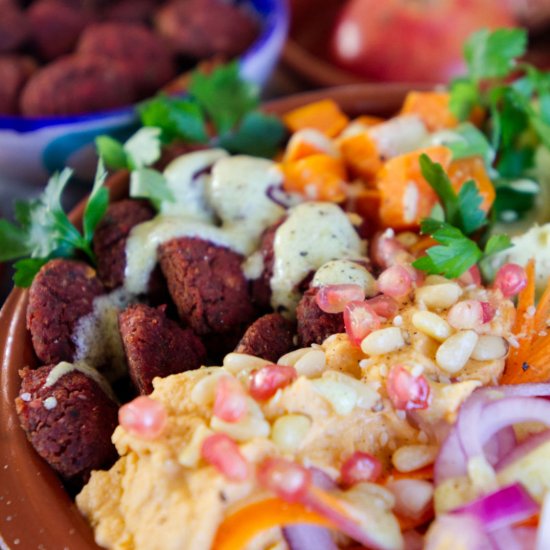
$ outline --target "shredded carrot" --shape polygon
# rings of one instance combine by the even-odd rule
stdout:
[[[470,180],[474,181],[483,199],[481,207],[487,213],[494,202],[496,195],[495,189],[487,173],[483,160],[479,157],[469,157],[467,158],[453,160],[450,165],[448,171],[448,175],[455,191],[458,192],[465,183]]]
[[[430,131],[435,131],[443,129],[457,127],[458,121],[449,108],[450,95],[446,92],[423,92],[413,91],[408,93],[405,99],[402,110],[402,114],[415,114],[419,116]]]
[[[515,384],[527,382],[531,382],[530,375],[524,367],[531,352],[531,346],[534,335],[535,316],[534,311],[535,299],[535,285],[536,281],[535,264],[535,260],[531,259],[527,264],[526,269],[527,283],[523,290],[519,293],[516,311],[516,317],[512,331],[516,338],[518,343],[517,347],[512,345],[507,359],[504,373],[500,381],[501,384]],[[550,363],[548,367],[550,373]]]
[[[542,331],[547,330],[548,326],[548,322],[550,318],[550,278],[549,278],[545,289],[539,301],[536,312],[535,316],[534,327],[534,331],[537,336]]]
[[[335,137],[346,127],[349,122],[349,118],[342,112],[337,103],[330,99],[326,99],[317,102],[311,103],[287,113],[282,117],[284,122],[291,132],[295,132],[302,129],[309,128],[313,128],[318,130],[330,137]]]
[[[375,176],[382,167],[382,162],[375,142],[366,131],[340,139],[340,149],[343,159],[350,171],[352,175],[361,178],[368,184],[374,181]]]
[[[300,524],[309,524],[332,528],[335,527],[329,520],[297,503],[288,503],[278,498],[269,498],[249,505],[226,517],[218,529],[212,548],[214,550],[241,550],[246,547],[249,542],[260,533],[273,527]]]
[[[284,187],[286,191],[299,193],[311,200],[320,200],[336,202],[342,202],[346,197],[346,186],[347,174],[342,160],[323,154],[315,154],[299,160],[280,165],[284,175]]]
[[[417,228],[422,218],[428,217],[437,200],[436,194],[422,175],[419,161],[419,157],[425,152],[433,161],[441,164],[444,170],[448,169],[452,155],[450,150],[443,146],[432,146],[389,159],[378,173],[376,180],[377,187],[381,194],[380,219],[382,227],[391,227],[396,230],[411,229]]]

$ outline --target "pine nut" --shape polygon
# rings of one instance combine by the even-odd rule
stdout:
[[[436,363],[446,372],[452,374],[459,372],[467,363],[478,341],[478,334],[471,330],[460,331],[449,337],[445,342],[441,344],[436,353]]]
[[[312,380],[312,383],[316,391],[329,402],[337,414],[342,415],[347,415],[354,409],[358,401],[358,396],[354,387],[344,382],[332,379],[324,378]]]
[[[208,427],[201,423],[195,430],[188,445],[184,447],[178,456],[178,462],[183,466],[193,468],[197,466],[200,460],[201,445],[205,438],[213,433]]]
[[[412,317],[412,323],[415,328],[438,341],[443,342],[450,336],[452,331],[450,325],[438,315],[432,312],[426,311],[416,311]]]
[[[225,370],[218,367],[214,368],[210,368],[209,373],[197,382],[191,391],[190,397],[192,402],[200,406],[211,406],[214,400],[218,381],[222,376],[231,377]]]
[[[416,290],[416,298],[417,302],[420,302],[430,309],[445,309],[450,307],[457,302],[462,293],[462,289],[457,283],[451,282],[431,285],[421,287]]]
[[[500,336],[488,335],[480,335],[472,353],[472,358],[479,361],[486,361],[504,358],[508,351],[508,346],[506,341]]]
[[[300,447],[308,432],[311,426],[311,420],[306,416],[299,414],[289,414],[279,417],[274,423],[272,429],[271,438],[278,447],[284,452],[294,452]]]
[[[244,370],[249,372],[256,369],[259,369],[268,364],[272,364],[268,361],[251,355],[240,353],[229,353],[224,357],[223,366],[227,371],[233,374],[237,374]]]
[[[437,446],[431,445],[405,445],[396,450],[392,457],[392,463],[398,471],[405,473],[420,469],[434,463],[438,450]]]
[[[242,442],[255,438],[260,437],[264,438],[269,436],[271,428],[268,422],[264,419],[255,415],[249,415],[238,422],[226,422],[213,415],[209,426],[214,430],[228,435],[237,441]]]
[[[446,284],[450,281],[448,279],[440,275],[438,275],[433,274],[427,276],[424,281],[424,286],[434,285],[441,284]]]
[[[401,330],[397,327],[389,327],[387,328],[379,329],[366,336],[361,343],[361,348],[364,353],[368,355],[383,355],[397,350],[403,347],[405,344]]]
[[[310,349],[310,351],[302,356],[294,365],[299,377],[300,376],[313,377],[319,376],[325,370],[326,364],[326,357],[324,352],[320,349]]]
[[[298,360],[311,351],[312,350],[311,346],[306,348],[301,348],[290,352],[280,357],[276,364],[282,365],[289,366],[295,366]]]
[[[434,490],[433,484],[428,481],[415,479],[400,479],[388,483],[387,487],[391,490],[395,497],[395,501],[394,511],[404,517],[417,518],[423,515],[423,514],[431,504],[433,498]]]

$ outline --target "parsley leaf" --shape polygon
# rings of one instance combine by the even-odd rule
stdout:
[[[515,59],[525,54],[527,43],[527,34],[525,30],[514,28],[503,28],[492,32],[487,29],[480,30],[472,35],[467,41],[464,48],[464,54],[470,75],[475,81],[506,76],[515,67]]]
[[[193,143],[206,143],[208,139],[203,112],[196,103],[188,99],[170,98],[164,95],[160,95],[143,103],[138,109],[142,125],[160,128],[162,143],[169,143],[177,139],[184,140]]]
[[[432,236],[440,245],[434,246],[428,249],[425,256],[420,258],[413,263],[414,267],[430,274],[439,274],[449,278],[454,278],[458,277],[479,261],[482,256],[482,252],[476,243],[467,237],[457,228],[447,223],[431,219],[426,219],[421,222],[421,232]]]
[[[161,157],[161,143],[160,138],[161,132],[160,128],[144,127],[137,131],[134,135],[127,140],[123,147],[128,159],[128,164],[131,169],[139,169],[153,164]]]
[[[280,119],[272,115],[265,114],[258,111],[253,111],[245,115],[245,116],[236,131],[227,134],[220,138],[220,145],[232,153],[246,153],[256,156],[270,158],[274,156],[278,147],[285,135],[285,129]]]
[[[61,196],[72,175],[72,171],[67,169],[53,175],[39,197],[28,201],[18,201],[15,206],[15,217],[18,225],[0,219],[0,261],[20,259],[15,264],[14,282],[19,286],[28,286],[42,265],[54,257],[73,257],[76,251],[81,251],[94,263],[95,258],[92,248],[93,233],[108,206],[108,191],[103,186],[107,174],[100,161],[92,192],[85,207],[83,218],[83,235],[70,221],[61,204]]]
[[[488,223],[485,212],[479,208],[483,200],[473,180],[466,182],[461,188],[457,196],[448,177],[440,164],[433,162],[426,154],[422,154],[419,160],[423,176],[439,197],[445,214],[445,221],[467,235],[471,234]]]
[[[132,171],[130,179],[130,196],[134,198],[147,198],[154,206],[159,211],[163,202],[175,202],[174,196],[167,184],[165,177],[159,172],[155,170],[147,168],[140,168],[142,169]]]
[[[510,237],[508,235],[498,234],[490,237],[486,245],[484,250],[484,254],[488,256],[498,253],[511,247],[512,245]]]
[[[474,156],[480,156],[484,161],[486,166],[490,167],[495,158],[495,152],[491,145],[484,134],[472,124],[468,122],[460,123],[454,130],[446,131],[440,133],[441,137],[440,142],[450,149],[455,160]]]
[[[123,146],[120,142],[108,135],[103,135],[96,138],[95,142],[98,155],[105,165],[117,170],[120,169],[124,169],[128,168],[128,160],[126,152],[124,150]]]
[[[240,78],[238,62],[234,61],[224,66],[218,67],[209,76],[197,71],[192,74],[189,89],[191,95],[212,120],[218,133],[223,134],[230,130],[250,111],[257,108],[259,104],[259,91],[257,86]]]

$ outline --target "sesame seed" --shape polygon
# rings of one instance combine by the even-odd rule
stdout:
[[[48,410],[54,409],[57,405],[57,400],[55,397],[51,396],[51,397],[46,398],[43,403],[44,407]]]
[[[28,392],[26,392],[22,394],[21,393],[20,397],[23,401],[27,402],[31,400],[31,394]]]

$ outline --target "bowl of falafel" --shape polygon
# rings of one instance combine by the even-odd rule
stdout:
[[[105,134],[121,139],[130,136],[137,126],[135,104],[160,92],[179,95],[185,91],[185,74],[197,64],[238,59],[241,76],[261,87],[265,83],[275,64],[285,40],[288,22],[286,0],[249,0],[230,2],[218,0],[121,0],[109,2],[99,0],[71,2],[64,0],[1,0],[0,5],[0,78],[3,84],[0,93],[0,170],[2,182],[43,184],[49,174],[66,166],[72,166],[81,179],[90,181],[96,161],[93,144],[95,137]]]

